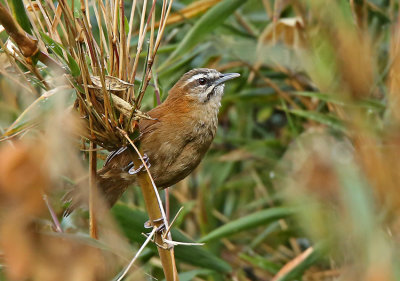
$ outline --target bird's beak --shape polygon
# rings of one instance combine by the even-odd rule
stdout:
[[[222,74],[219,79],[215,81],[215,86],[217,86],[223,83],[224,83],[229,80],[239,77],[241,75],[238,73],[225,73],[227,74]]]

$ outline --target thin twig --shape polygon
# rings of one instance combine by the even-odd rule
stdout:
[[[103,49],[108,57],[109,56],[109,52],[105,36],[104,37],[104,33],[100,15],[96,6],[97,5],[93,5],[93,8],[99,29],[100,39],[100,49],[101,49],[100,53],[103,54]],[[103,64],[103,59],[101,61]]]
[[[309,248],[293,259],[288,262],[288,263],[284,265],[274,277],[271,281],[277,281],[279,280],[300,264],[302,262],[306,259],[314,252],[314,248],[313,247],[309,247]]]
[[[51,216],[55,227],[57,232],[62,233],[63,233],[63,231],[60,223],[58,219],[56,214],[55,214],[54,210],[51,205],[46,194],[43,194],[43,199],[45,202]]]
[[[97,156],[96,146],[97,145],[92,142],[90,142],[89,161],[89,205],[90,227],[90,236],[95,239],[98,239],[98,234],[96,214],[95,209],[96,211],[96,188]]]
[[[166,230],[163,236],[165,238],[167,237],[165,236],[169,233],[172,226],[178,217],[181,212],[184,208],[183,205],[178,211],[174,218],[169,226]]]
[[[169,5],[165,13],[164,20],[162,24],[160,26],[159,31],[157,35],[156,42],[153,50],[153,54],[148,60],[147,69],[143,82],[143,86],[139,94],[135,103],[136,108],[140,108],[141,102],[150,80],[149,77],[151,73],[152,66],[154,62],[155,56],[160,45],[166,25],[166,19],[167,19],[170,12],[172,6],[173,0],[170,0]]]
[[[151,233],[147,236],[147,238],[143,244],[127,266],[122,274],[116,281],[120,281],[124,278],[131,268],[136,260],[143,251],[144,249],[151,240],[154,234],[156,233],[157,229],[156,227],[153,227],[153,229]]]
[[[10,63],[14,68],[22,79],[23,79],[25,84],[29,86],[30,89],[34,96],[38,96],[40,95],[38,91],[29,81],[22,71],[18,66],[15,59],[12,58],[14,58],[10,52],[1,39],[0,40],[0,46],[6,55]]]
[[[131,38],[133,27],[133,21],[135,13],[136,4],[137,0],[134,0],[132,4],[131,12],[130,16],[129,25],[129,30],[127,39],[126,44],[127,42],[127,52],[129,55],[130,51],[130,44]]]
[[[135,56],[133,65],[131,70],[131,74],[130,78],[128,82],[132,84],[134,84],[140,55],[141,52],[143,47],[143,43],[145,38],[147,26],[146,28],[143,27],[144,23],[145,14],[146,12],[147,0],[145,0],[143,4],[142,16],[141,19],[139,35],[139,39],[138,41],[136,54]],[[128,90],[127,100],[129,101],[133,100],[134,96],[134,89],[133,87]]]
[[[182,242],[175,241],[168,239],[164,238],[163,241],[169,245],[178,246],[176,245],[187,246],[202,246],[206,243],[198,243]]]
[[[119,31],[120,37],[120,45],[119,43],[120,51],[119,78],[123,80],[126,80],[127,70],[128,65],[127,62],[127,57],[128,57],[126,45],[125,21],[125,17],[124,0],[120,0],[120,8],[119,6],[120,12],[120,16],[119,14],[120,20],[120,33]]]

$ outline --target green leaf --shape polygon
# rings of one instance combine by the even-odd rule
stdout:
[[[265,258],[258,255],[252,256],[247,255],[245,254],[241,254],[240,257],[245,260],[249,262],[255,266],[274,274],[276,274],[279,270],[281,267],[281,266],[268,260]]]
[[[46,47],[50,48],[59,58],[65,61],[63,53],[63,49],[62,45],[61,45],[53,40],[53,39],[46,34],[44,32],[40,31],[40,34],[44,42],[47,46]]]
[[[126,16],[124,18],[125,34],[128,34],[129,32],[129,22]]]
[[[242,5],[248,1],[246,0],[224,0],[207,11],[201,18],[186,35],[175,50],[164,63],[163,66],[169,62],[176,59],[180,57],[198,43],[204,40],[205,36],[217,28],[221,24],[237,9]]]
[[[376,16],[381,22],[381,24],[387,24],[392,22],[390,18],[388,13],[386,13],[383,9],[376,5],[372,3],[370,2],[372,1],[368,1],[367,7],[372,16]]]
[[[341,120],[334,116],[322,113],[311,111],[292,109],[293,110],[287,110],[287,112],[291,113],[298,116],[318,122],[322,124],[324,124],[336,130],[344,132],[346,131],[346,129]]]
[[[18,23],[22,28],[23,30],[32,35],[31,26],[29,19],[26,13],[26,10],[24,4],[22,0],[10,0],[8,2],[12,11],[13,16],[14,16]]]
[[[209,44],[205,44],[193,52],[188,56],[185,56],[184,58],[176,60],[170,65],[169,64],[168,68],[163,69],[161,68],[162,66],[157,70],[159,74],[159,79],[162,80],[166,77],[170,80],[175,81],[179,79],[181,77],[182,73],[181,73],[184,68],[202,52],[209,46]]]
[[[289,216],[293,214],[294,210],[292,208],[279,207],[275,208],[272,208],[254,213],[228,223],[216,229],[208,234],[202,238],[199,242],[206,242],[225,237],[232,235],[245,230],[252,229],[256,227],[265,225],[275,221]]]
[[[61,86],[46,92],[29,105],[18,117],[8,129],[6,133],[0,139],[14,135],[31,126],[38,124],[47,114],[51,114],[55,107],[53,106],[58,102],[63,101],[65,108],[73,104],[76,98],[75,92],[71,89],[67,88]]]
[[[68,61],[67,63],[70,70],[71,75],[74,77],[78,77],[81,73],[80,69],[78,64],[69,53],[67,53]]]
[[[120,204],[116,204],[111,210],[111,212],[121,227],[127,237],[131,242],[142,243],[146,240],[141,233],[145,231],[144,224],[148,219],[147,215],[143,212],[136,209],[128,208],[130,207]]]
[[[292,92],[292,94],[300,96],[315,98],[319,100],[336,104],[343,106],[346,105],[346,102],[341,98],[332,94],[324,94],[316,92],[298,91],[294,91],[296,92]]]
[[[169,45],[160,46],[157,51],[158,56],[159,54],[170,53],[174,50],[175,50],[178,44],[167,44]],[[143,58],[147,56],[147,50],[140,53],[140,58]]]
[[[255,239],[251,242],[250,247],[253,249],[257,247],[259,245],[272,233],[278,231],[281,227],[279,222],[278,221],[271,224],[266,228],[257,236],[256,235]]]
[[[204,276],[208,276],[213,273],[212,271],[208,270],[192,270],[187,272],[181,273],[179,275],[179,280],[182,281],[191,281],[196,277],[201,275]],[[162,280],[165,281],[165,279]]]
[[[231,266],[226,262],[204,248],[204,246],[175,246],[175,255],[177,259],[190,264],[204,268],[211,269],[219,272],[226,273],[232,271]],[[172,236],[175,241],[190,243],[194,243],[195,242],[180,231],[176,229],[172,229]]]
[[[78,64],[75,60],[65,48],[60,44],[55,41],[45,33],[40,31],[40,35],[41,35],[43,40],[46,44],[48,48],[49,48],[67,65],[69,69],[72,76],[75,77],[79,76],[81,72]],[[66,61],[63,53],[63,49],[67,54],[67,59]]]
[[[232,269],[229,264],[218,257],[201,246],[175,246],[175,257],[179,260],[186,263],[206,269],[210,269],[222,273],[230,272]],[[140,233],[145,232],[144,225],[148,218],[145,212],[135,209],[133,209],[125,205],[118,204],[113,207],[111,211],[117,221],[128,238],[133,243],[137,243],[141,244],[145,241],[145,237]],[[178,230],[173,228],[171,232],[174,241],[193,243],[195,242]],[[156,253],[156,248],[154,244],[148,246]]]
[[[372,109],[381,110],[385,109],[386,106],[382,103],[376,100],[369,99],[359,100],[361,101],[351,103],[347,102],[341,98],[332,94],[324,94],[316,92],[299,91],[297,92],[292,92],[292,94],[296,95],[309,97],[339,105],[344,106],[359,106]]]

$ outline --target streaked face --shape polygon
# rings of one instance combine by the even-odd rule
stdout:
[[[227,74],[223,74],[213,69],[201,68],[203,69],[195,69],[187,73],[180,79],[179,83],[181,87],[183,87],[184,91],[186,94],[204,104],[214,100],[219,102],[224,92],[224,83],[228,80],[235,78],[240,75],[235,73]]]

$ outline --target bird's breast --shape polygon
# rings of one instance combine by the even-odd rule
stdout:
[[[171,186],[184,178],[188,175],[196,168],[207,151],[216,133],[217,127],[217,115],[204,114],[201,116],[192,115],[191,117],[186,116],[172,120],[162,120],[158,130],[153,131],[144,136],[142,143],[143,150],[148,154],[151,165],[150,169],[157,186],[161,188]]]

